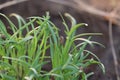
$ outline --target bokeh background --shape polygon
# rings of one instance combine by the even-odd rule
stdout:
[[[80,29],[79,29],[77,33],[90,32],[94,33],[95,32],[104,34],[101,36],[96,36],[92,39],[94,40],[101,43],[105,45],[105,48],[103,48],[99,46],[95,46],[95,48],[90,48],[90,50],[98,56],[103,64],[104,64],[106,69],[106,73],[104,75],[102,72],[98,67],[99,66],[92,66],[86,70],[86,72],[93,71],[95,72],[95,75],[90,77],[88,80],[118,80],[117,77],[120,77],[120,13],[119,15],[120,7],[120,0],[30,0],[24,1],[20,3],[17,3],[17,1],[21,1],[19,0],[0,0],[0,9],[0,13],[3,13],[9,16],[12,13],[16,13],[24,17],[25,18],[32,16],[41,16],[45,15],[46,11],[48,11],[50,12],[51,20],[61,29],[60,32],[61,35],[64,36],[64,28],[61,21],[62,21],[60,14],[64,15],[64,13],[68,13],[70,14],[76,19],[77,23],[86,23],[90,26],[86,27],[84,27]],[[112,26],[113,37],[112,39],[114,43],[114,46],[116,53],[112,53],[112,51],[109,36],[111,36],[109,33],[109,23],[111,20]],[[11,2],[12,1],[16,1],[15,5],[11,5],[1,8],[1,6],[7,2]],[[114,65],[114,63],[115,63],[113,54],[115,54],[117,58],[117,61],[118,65]],[[116,75],[115,68],[117,68],[118,72]],[[67,21],[69,25],[71,23],[66,19]],[[13,19],[15,23],[17,22]],[[1,20],[3,18],[1,17],[0,17]],[[49,70],[49,67],[45,67],[48,68]]]

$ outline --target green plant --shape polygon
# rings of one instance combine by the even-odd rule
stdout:
[[[50,79],[59,80],[79,80],[79,79],[83,80],[87,80],[88,77],[93,74],[93,72],[87,73],[83,70],[93,64],[98,64],[102,69],[104,73],[104,68],[103,64],[102,64],[97,56],[91,52],[85,49],[88,44],[92,46],[94,45],[92,44],[97,44],[102,45],[98,43],[93,41],[90,41],[92,35],[101,35],[98,33],[90,33],[76,34],[76,30],[80,27],[86,25],[85,23],[76,24],[75,19],[68,14],[65,15],[71,20],[72,24],[71,28],[69,29],[63,18],[63,25],[64,23],[66,29],[65,31],[66,37],[64,41],[63,40],[63,36],[62,38],[59,34],[59,29],[49,20],[50,18],[49,14],[47,12],[46,16],[40,17],[29,17],[28,20],[30,21],[26,22],[20,15],[14,14],[10,15],[16,17],[18,21],[18,26],[14,25],[12,21],[7,17],[3,14],[0,13],[8,22],[10,27],[8,27],[12,30],[13,34],[11,34],[7,31],[6,27],[2,21],[0,19],[0,79],[3,80],[52,80]],[[48,65],[48,64],[51,60],[52,69],[50,71],[46,71],[42,69],[44,65]],[[88,39],[85,39],[81,37],[83,36],[87,36],[89,35]],[[82,41],[81,43],[77,44],[74,43],[77,41]],[[90,55],[94,56],[92,58],[88,58],[89,56]],[[50,52],[50,56],[46,56],[46,54],[49,54]],[[49,59],[50,61],[46,60],[44,59]],[[26,32],[26,34],[23,33]]]

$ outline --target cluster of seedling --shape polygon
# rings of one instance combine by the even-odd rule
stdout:
[[[104,73],[104,67],[96,55],[86,49],[86,46],[89,45],[93,46],[93,44],[100,44],[91,40],[91,36],[94,35],[99,35],[99,33],[90,33],[76,34],[76,31],[79,27],[87,25],[83,23],[77,24],[73,17],[72,18],[69,14],[65,14],[70,20],[72,24],[71,27],[68,27],[63,18],[62,16],[64,27],[65,25],[65,34],[66,36],[63,42],[63,38],[59,34],[59,29],[49,20],[50,18],[49,14],[47,12],[46,16],[40,17],[29,17],[27,22],[20,16],[16,14],[12,14],[11,16],[14,16],[18,22],[17,26],[7,17],[3,14],[0,14],[0,15],[4,17],[9,24],[9,28],[11,29],[12,33],[12,34],[8,31],[5,24],[0,20],[0,80],[80,80],[86,80],[89,76],[93,75],[93,72],[87,73],[83,70],[93,64],[98,64],[103,71]],[[51,63],[52,67],[50,71],[47,71],[43,69],[44,65],[49,65],[47,64]],[[89,36],[87,40],[81,37],[84,36]],[[77,41],[82,41],[78,44],[74,43]],[[91,58],[88,56],[90,55],[94,56]],[[48,54],[50,55],[45,55]]]

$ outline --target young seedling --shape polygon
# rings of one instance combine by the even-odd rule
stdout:
[[[105,71],[103,64],[100,61],[98,57],[94,54],[86,49],[87,45],[89,45],[93,46],[93,44],[97,44],[102,45],[96,42],[92,41],[91,40],[91,36],[94,35],[101,35],[98,33],[90,33],[76,34],[77,29],[83,26],[84,26],[88,25],[84,23],[76,24],[76,23],[75,19],[70,15],[69,14],[65,14],[70,20],[72,25],[70,26],[72,27],[68,27],[65,21],[62,16],[63,21],[63,25],[64,23],[66,29],[65,32],[66,37],[59,35],[59,29],[50,21],[50,17],[48,12],[46,16],[40,17],[29,17],[27,22],[20,16],[16,14],[14,14],[10,15],[16,17],[17,21],[18,21],[18,25],[14,25],[14,24],[8,17],[3,14],[0,13],[0,15],[4,17],[9,24],[9,28],[11,29],[13,34],[10,34],[6,27],[6,25],[0,19],[0,79],[3,80],[80,80],[87,80],[89,76],[93,75],[93,72],[87,73],[85,71],[86,68],[93,64],[98,64],[102,69],[104,73]],[[42,69],[45,65],[49,65],[50,62],[52,66],[51,71],[47,71]],[[81,37],[84,36],[90,36],[86,39]],[[76,44],[76,41],[83,41],[78,44]],[[94,56],[91,58],[88,56],[90,55]],[[45,55],[49,53],[50,54],[49,56]]]

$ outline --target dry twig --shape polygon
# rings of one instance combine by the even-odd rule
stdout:
[[[48,0],[50,1],[61,4],[72,7],[76,9],[81,12],[82,11],[95,15],[103,18],[109,21],[109,20],[113,21],[111,22],[120,26],[120,22],[119,24],[120,19],[120,15],[116,14],[115,13],[111,16],[110,12],[106,12],[98,9],[92,6],[87,4],[81,0],[74,0],[70,1],[64,0]]]
[[[112,23],[113,22],[109,21],[109,36],[111,48],[112,53],[114,62],[115,71],[117,79],[118,80],[120,80],[119,74],[118,70],[119,72],[118,68],[118,64],[116,52],[114,46],[114,45],[113,41],[114,43],[113,39],[112,28]]]
[[[2,4],[0,4],[0,9],[6,8],[6,7],[14,5],[22,2],[26,1],[28,0],[14,0],[12,1],[6,2]]]

